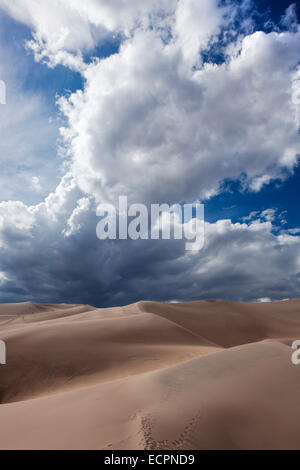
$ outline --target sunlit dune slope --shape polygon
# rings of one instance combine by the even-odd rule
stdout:
[[[300,448],[300,403],[298,399],[300,386],[300,369],[291,362],[291,345],[294,339],[300,339],[300,300],[264,304],[248,304],[223,301],[203,301],[179,304],[161,304],[153,302],[142,302],[124,307],[100,309],[85,305],[0,304],[0,339],[5,341],[7,346],[7,365],[0,367],[0,448],[7,449],[63,448],[154,449],[275,448]]]

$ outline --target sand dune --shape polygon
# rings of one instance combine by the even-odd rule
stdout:
[[[5,341],[7,346],[7,365],[0,367],[0,449],[300,449],[300,366],[294,366],[291,361],[291,343],[300,337],[300,300],[265,304],[247,304],[224,301],[203,301],[181,304],[164,304],[144,302],[120,308],[100,309],[85,305],[0,304],[0,339]]]

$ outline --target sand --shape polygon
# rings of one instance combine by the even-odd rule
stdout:
[[[97,309],[89,305],[11,304],[0,304],[0,338],[7,344],[7,364],[0,367],[0,449],[181,449],[185,450],[206,449],[300,449],[300,367],[291,363],[291,346],[294,340],[300,339],[300,299],[282,302],[259,304],[234,303],[226,301],[202,301],[189,303],[165,304],[144,301],[130,306],[107,309]]]

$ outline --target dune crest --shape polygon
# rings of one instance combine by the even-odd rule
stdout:
[[[300,337],[300,299],[282,302],[259,304],[234,303],[227,301],[202,301],[187,303],[162,304],[154,302],[140,302],[129,306],[106,309],[97,309],[88,305],[58,305],[29,303],[0,305],[0,338],[7,344],[7,366],[0,366],[0,449],[265,449],[277,449],[300,448],[298,391],[300,371],[291,361],[291,343]]]

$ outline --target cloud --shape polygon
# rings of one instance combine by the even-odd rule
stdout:
[[[221,7],[216,0],[193,1],[140,1],[138,7],[118,0],[111,2],[89,0],[81,4],[73,0],[48,2],[17,1],[12,3],[5,0],[2,7],[17,19],[31,26],[34,31],[34,38],[30,44],[37,60],[47,60],[52,67],[61,62],[66,66],[80,70],[86,81],[85,89],[60,100],[61,111],[69,121],[69,126],[62,130],[72,163],[73,172],[79,186],[87,194],[98,199],[114,199],[120,194],[127,194],[138,202],[157,198],[161,201],[171,202],[209,197],[219,192],[223,179],[245,178],[246,186],[257,192],[274,179],[284,179],[294,170],[299,154],[299,104],[297,100],[299,84],[300,32],[294,28],[290,31],[266,33],[258,32],[236,36],[232,35],[232,29],[243,9],[237,9],[234,2]],[[107,38],[105,31],[114,34],[121,34],[123,40],[120,52],[106,59],[90,63],[83,63],[83,54]],[[225,56],[225,62],[202,62],[201,55],[213,42]],[[219,32],[226,30],[229,43],[219,38]],[[285,16],[291,17],[292,9]]]
[[[103,306],[126,303],[142,299],[167,300],[192,300],[198,298],[225,298],[245,300],[293,298],[298,295],[300,278],[300,238],[297,233],[279,230],[275,223],[282,220],[273,208],[253,214],[240,224],[225,219],[206,225],[205,248],[198,253],[185,252],[185,241],[99,241],[96,237],[96,205],[100,202],[115,202],[120,195],[128,195],[130,203],[167,203],[203,200],[221,191],[225,179],[241,179],[246,188],[257,191],[274,179],[284,179],[293,172],[299,153],[299,103],[297,99],[299,86],[300,31],[294,27],[267,34],[261,31],[233,34],[235,6],[229,2],[222,8],[214,1],[140,1],[137,8],[136,2],[56,0],[52,2],[27,0],[3,1],[0,7],[32,28],[33,38],[27,45],[34,52],[36,60],[46,61],[51,68],[59,64],[81,71],[85,88],[59,99],[59,107],[67,122],[61,129],[68,171],[55,190],[39,204],[30,205],[20,201],[0,202],[0,243],[1,299],[82,302]],[[7,126],[14,139],[5,151],[15,150],[16,160],[20,161],[24,146],[17,140],[19,135],[29,136],[29,142],[45,141],[44,126],[39,127],[39,100],[35,97],[24,101]],[[112,35],[120,35],[122,42],[119,52],[104,59],[86,60],[86,55]],[[29,185],[42,185],[40,175],[34,167],[28,177]],[[211,48],[220,51],[222,59],[217,59],[212,52],[208,61],[202,54]],[[34,114],[36,121],[35,138],[31,134],[32,126],[25,127]]]
[[[68,228],[63,230],[63,234],[64,234],[66,238],[80,231],[81,227],[80,219],[83,212],[84,215],[89,209],[91,204],[90,199],[86,198],[81,198],[77,203],[76,207],[73,211],[68,220],[67,223]]]
[[[13,2],[9,0],[3,0],[0,7],[17,20],[23,22],[33,30],[33,40],[28,42],[28,47],[32,49],[37,60],[44,61],[53,67],[60,63],[76,70],[83,70],[84,64],[81,54],[92,50],[100,43],[104,43],[109,36],[120,33],[128,37],[132,29],[138,24],[148,27],[159,14],[168,14],[175,8],[176,0],[139,0],[139,2],[125,2],[121,0],[86,0],[82,2],[75,0],[54,0],[50,2],[46,0],[17,0]]]
[[[137,31],[133,38],[124,42],[119,53],[89,66],[84,74],[86,85],[84,90],[60,100],[60,108],[69,121],[69,126],[62,130],[72,158],[74,175],[82,191],[99,199],[114,199],[120,194],[127,194],[135,202],[156,200],[170,202],[206,198],[219,192],[223,180],[244,178],[246,186],[256,192],[273,179],[286,179],[297,163],[300,151],[297,118],[300,106],[292,99],[298,72],[300,33],[267,33],[259,32],[246,36],[235,50],[231,50],[225,63],[217,64],[206,63],[195,71],[185,59],[179,47],[185,48],[184,40],[165,44],[155,31]]]
[[[296,297],[300,286],[300,237],[281,233],[274,235],[272,221],[253,220],[249,223],[233,223],[229,220],[221,220],[213,224],[206,223],[205,249],[197,253],[185,252],[185,240],[98,241],[95,234],[97,219],[93,210],[84,199],[77,205],[78,195],[70,180],[66,181],[46,203],[34,208],[28,208],[17,202],[1,206],[0,243],[1,269],[3,276],[0,288],[1,298],[5,300],[20,299],[25,300],[87,302],[101,306],[134,302],[142,298],[157,300],[191,300],[199,298],[224,298],[255,301],[260,298],[278,299]],[[56,201],[64,202],[64,207],[68,207],[67,213],[61,211],[62,205]],[[64,231],[76,228],[67,237]],[[49,218],[49,212],[56,217]]]
[[[294,3],[289,6],[284,14],[281,19],[281,25],[288,29],[289,30],[297,31],[298,29],[297,9],[297,7],[296,3]]]
[[[186,62],[192,65],[200,61],[200,51],[206,49],[209,44],[220,31],[223,26],[230,20],[225,17],[229,15],[230,7],[218,7],[218,0],[203,0],[200,2],[196,0],[180,0],[176,12],[176,18],[174,28],[174,32],[180,45],[181,50]]]
[[[5,202],[0,202],[0,226],[3,231],[10,229],[18,231],[24,231],[28,234],[34,225],[34,217],[30,209],[20,201],[9,201]]]
[[[292,229],[288,229],[287,232],[292,235],[299,235],[300,233],[300,228],[290,228]]]
[[[273,208],[269,208],[260,212],[259,211],[255,211],[251,212],[248,216],[242,218],[243,222],[247,222],[255,220],[264,220],[272,223],[278,218],[282,218],[283,214],[278,214],[277,210]]]

